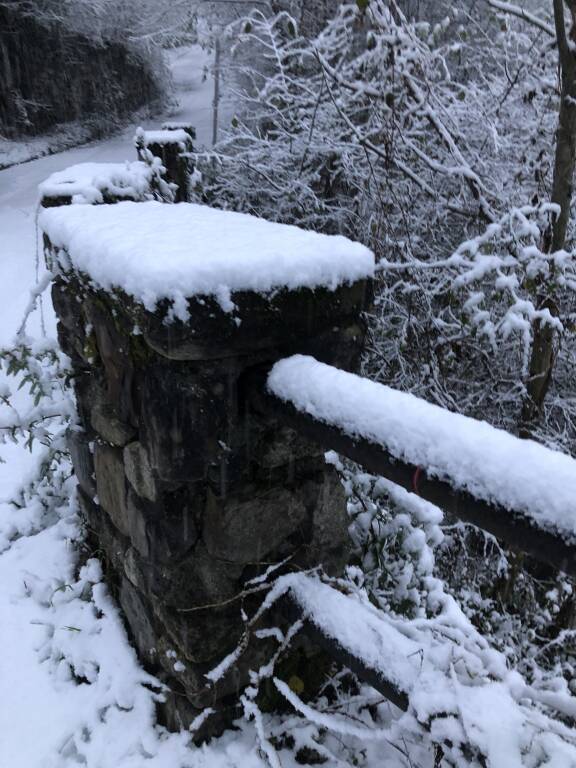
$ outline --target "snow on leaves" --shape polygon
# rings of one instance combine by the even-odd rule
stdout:
[[[451,258],[446,261],[445,268],[452,273],[452,290],[463,298],[463,313],[480,336],[484,336],[493,347],[497,346],[499,338],[506,340],[512,335],[520,335],[524,350],[524,369],[526,372],[535,321],[549,324],[561,333],[564,329],[562,317],[553,316],[548,308],[540,308],[537,298],[538,291],[544,289],[547,296],[554,295],[562,308],[570,305],[569,295],[576,290],[576,252],[562,250],[550,253],[546,249],[546,239],[549,235],[552,218],[559,213],[558,205],[544,204],[538,206],[526,206],[510,210],[497,222],[490,224],[482,234],[461,244]]]

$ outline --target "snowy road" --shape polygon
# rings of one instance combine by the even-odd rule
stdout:
[[[16,332],[29,298],[29,292],[36,280],[36,265],[42,262],[38,247],[39,240],[36,222],[38,193],[38,185],[52,173],[81,162],[119,162],[136,159],[133,138],[137,125],[130,125],[121,133],[107,139],[25,163],[0,171],[0,347],[8,344]],[[189,121],[197,127],[197,146],[210,145],[212,133],[212,102],[214,86],[210,70],[210,56],[197,46],[172,51],[170,63],[176,88],[178,104],[166,117],[173,120]],[[0,500],[9,495],[29,463],[29,455],[9,446],[2,449],[2,456],[10,461],[5,465],[0,465]],[[47,306],[45,314],[48,336],[55,336],[55,322],[51,309]],[[145,127],[159,127],[162,117],[154,122],[145,123]],[[38,331],[38,317],[31,323],[31,330]],[[15,463],[18,459],[20,463],[17,470]]]

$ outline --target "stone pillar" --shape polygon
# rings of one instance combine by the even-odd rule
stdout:
[[[185,123],[185,128],[176,126],[176,124],[167,124],[171,127],[158,131],[145,131],[139,128],[135,137],[135,143],[138,159],[142,161],[148,161],[148,154],[160,159],[165,169],[164,176],[167,182],[175,185],[174,202],[187,202],[189,197],[189,180],[195,166],[189,154],[193,152],[193,139],[196,130],[191,126]]]
[[[234,294],[240,325],[209,296],[189,299],[189,322],[164,323],[167,306],[150,313],[127,297],[95,290],[77,275],[58,278],[52,290],[61,346],[72,359],[80,427],[70,433],[70,448],[79,485],[80,502],[94,553],[104,561],[106,575],[121,605],[133,641],[143,661],[170,689],[161,715],[169,727],[186,727],[207,705],[218,711],[205,725],[201,738],[216,732],[237,715],[238,692],[247,682],[248,670],[257,668],[277,645],[273,639],[252,639],[232,670],[214,686],[208,687],[205,675],[239,644],[245,628],[245,615],[252,616],[264,595],[247,593],[248,582],[284,560],[283,571],[320,566],[330,573],[339,573],[346,561],[348,548],[345,497],[335,470],[324,461],[323,451],[288,428],[250,409],[250,389],[257,379],[253,372],[298,351],[347,369],[356,368],[365,330],[359,317],[367,298],[366,282],[330,289],[279,291],[272,298],[250,293]]]

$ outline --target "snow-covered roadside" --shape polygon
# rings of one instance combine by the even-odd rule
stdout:
[[[117,610],[102,583],[96,560],[76,575],[78,551],[74,543],[80,533],[73,500],[48,517],[36,502],[17,510],[9,501],[40,459],[38,448],[31,453],[21,445],[8,444],[0,446],[0,520],[0,765],[15,768],[60,768],[82,764],[95,768],[178,768],[186,766],[208,766],[221,768],[262,766],[252,729],[229,734],[203,749],[189,749],[189,733],[168,735],[154,724],[154,699],[158,689],[138,663],[127,637]],[[9,344],[17,330],[29,298],[29,292],[43,268],[38,251],[37,206],[38,184],[52,173],[75,163],[135,160],[132,141],[135,125],[120,136],[0,171],[0,347]],[[170,117],[191,121],[197,126],[199,143],[210,141],[212,85],[210,79],[202,81],[206,55],[198,49],[177,52],[176,81],[183,84],[181,105]],[[43,311],[47,336],[55,336],[55,318],[47,295]],[[29,323],[29,332],[40,334],[40,317],[38,312]],[[24,389],[18,393],[17,404],[24,406],[28,396]],[[0,386],[7,380],[0,372]]]
[[[90,126],[79,123],[70,123],[57,126],[53,131],[21,141],[0,138],[0,171],[14,165],[29,162],[48,155],[62,152],[66,150],[89,142],[94,136],[94,129]]]
[[[14,141],[0,138],[0,170],[6,170],[15,165],[44,159],[48,163],[37,167],[47,168],[43,178],[53,171],[62,169],[76,162],[92,161],[97,162],[132,160],[131,142],[136,122],[130,124],[121,132],[102,141],[90,141],[90,130],[81,124],[70,123],[60,126],[53,132],[19,141]],[[189,121],[197,128],[198,144],[211,144],[214,81],[210,71],[211,55],[197,46],[187,46],[170,50],[167,54],[168,62],[172,73],[177,101],[169,113],[170,120]],[[143,126],[158,127],[161,118],[142,117]],[[226,120],[230,112],[225,95],[221,104],[221,120]],[[65,156],[78,152],[82,159],[68,161]],[[0,173],[0,191],[3,183]]]

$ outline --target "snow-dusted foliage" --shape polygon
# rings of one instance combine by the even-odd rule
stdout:
[[[502,739],[497,742],[484,741],[484,765],[528,765],[573,764],[572,739],[563,723],[571,724],[574,701],[571,679],[571,633],[559,632],[554,619],[570,595],[571,587],[562,577],[539,588],[548,592],[543,610],[529,588],[535,584],[528,576],[518,578],[497,542],[467,525],[448,525],[437,508],[383,480],[342,468],[350,497],[350,511],[354,521],[351,530],[358,560],[357,578],[376,604],[401,621],[409,638],[422,631],[419,647],[426,648],[425,634],[443,638],[454,684],[485,686],[488,680],[501,681],[490,692],[484,687],[485,702],[475,710],[479,719],[474,726],[467,710],[473,697],[460,690],[465,705],[459,711],[468,741],[460,758],[445,756],[448,765],[476,765],[468,747],[484,732],[480,720],[487,716],[485,735],[492,729],[487,725],[492,713],[501,724],[492,730]],[[510,708],[504,711],[505,689],[524,711],[518,720]],[[423,687],[421,701],[439,690],[437,686]],[[560,718],[557,724],[539,719],[547,707],[552,718]],[[459,584],[455,600],[445,581]],[[515,607],[508,611],[511,594],[505,595],[506,590],[514,594]],[[512,739],[507,738],[507,726],[514,721]],[[464,668],[469,681],[459,677]],[[566,643],[565,652],[558,652],[561,643]]]
[[[487,407],[494,420],[515,431],[524,390],[527,351],[532,336],[520,319],[534,321],[540,300],[538,280],[523,280],[517,295],[528,303],[494,322],[503,330],[497,350],[488,327],[469,322],[470,304],[457,269],[447,258],[487,228],[508,216],[513,223],[518,207],[536,224],[552,214],[546,207],[557,107],[556,55],[549,20],[540,17],[542,26],[523,22],[516,15],[504,14],[496,3],[475,10],[474,4],[450,4],[440,22],[409,21],[394,2],[344,4],[314,41],[299,35],[295,20],[284,11],[273,18],[258,10],[235,27],[240,63],[244,46],[259,52],[258,67],[242,67],[243,98],[228,134],[213,155],[204,158],[204,197],[213,203],[320,230],[346,234],[369,245],[382,260],[381,282],[373,324],[373,354],[366,370],[399,388],[415,390],[449,408],[486,416]],[[555,394],[547,401],[544,428],[548,440],[570,446],[572,412],[570,400],[563,392],[563,372],[572,355],[568,336],[559,351]],[[491,229],[482,244],[483,254],[506,247],[506,235]],[[570,315],[572,299],[568,297],[562,314]]]
[[[8,545],[12,538],[29,534],[45,522],[45,514],[50,515],[67,500],[69,491],[67,481],[71,474],[65,437],[66,429],[75,419],[74,400],[70,390],[70,374],[69,359],[59,348],[57,341],[44,336],[40,338],[27,334],[27,323],[30,316],[37,308],[43,293],[51,282],[52,275],[48,272],[31,293],[25,316],[12,345],[0,350],[0,370],[4,374],[0,387],[0,447],[5,443],[23,444],[30,452],[35,451],[36,457],[33,470],[20,480],[10,503],[23,512],[15,517],[12,524],[3,528],[0,538],[0,551]]]

